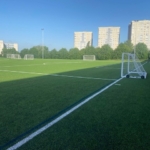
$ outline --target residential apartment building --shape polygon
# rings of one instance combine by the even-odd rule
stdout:
[[[130,41],[134,44],[133,45],[139,44],[137,43],[142,43],[146,44],[149,49],[150,49],[150,20],[135,20],[137,21],[133,21],[129,24],[128,31],[128,40],[132,40]]]
[[[18,50],[18,44],[16,43],[4,43],[4,41],[0,40],[0,55],[1,53],[3,48],[10,49],[15,48],[17,52]]]
[[[120,27],[99,27],[98,32],[98,47],[101,47],[106,44],[111,45],[109,46],[113,49],[117,48],[118,44],[119,46],[120,38]]]
[[[92,46],[93,44],[93,33],[91,32],[74,32],[74,47],[78,48],[80,50],[86,47],[89,42],[89,46]]]
[[[15,48],[17,52],[18,50],[18,44],[16,43],[4,43],[4,45],[6,49],[10,49]]]

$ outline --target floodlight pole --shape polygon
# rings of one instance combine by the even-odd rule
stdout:
[[[42,59],[44,59],[44,28],[41,29],[42,33]]]

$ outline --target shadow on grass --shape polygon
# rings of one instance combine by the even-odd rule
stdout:
[[[0,83],[0,87],[1,91],[0,100],[1,105],[0,106],[2,121],[0,125],[1,135],[0,140],[1,138],[1,145],[6,143],[3,148],[8,146],[13,143],[21,139],[47,123],[78,103],[82,101],[84,98],[88,96],[107,85],[111,83],[112,81],[93,79],[85,79],[73,78],[49,76],[40,76],[42,77],[37,77],[26,79],[7,82]],[[120,69],[116,69],[121,65],[112,65],[106,67],[92,68],[61,73],[60,74],[79,76],[89,76],[97,78],[105,77],[118,78],[120,75]]]
[[[97,67],[66,72],[58,74],[56,75],[67,75],[65,76],[55,76],[47,75],[18,80],[2,82],[0,84],[0,111],[1,115],[0,132],[0,144],[2,149],[17,141],[45,124],[51,120],[55,118],[68,109],[80,102],[86,97],[90,95],[94,92],[112,82],[114,80],[101,80],[97,78],[117,79],[120,75],[120,71],[121,70],[117,69],[113,72],[113,68],[117,68],[121,66],[117,64],[118,65],[111,65],[104,67]],[[12,76],[18,72],[4,72]],[[72,76],[92,77],[91,79],[87,78],[77,78]],[[73,77],[66,77],[71,76]]]
[[[138,79],[124,79],[119,82],[120,86],[113,86],[106,91],[96,97],[85,105],[78,109],[73,113],[59,122],[54,126],[41,134],[21,147],[22,150],[31,149],[44,149],[46,150],[53,149],[57,150],[62,149],[70,150],[71,149],[84,149],[89,150],[93,149],[110,150],[115,149],[128,150],[142,150],[140,149],[148,150],[150,146],[149,140],[150,140],[150,115],[150,100],[149,85],[150,77],[148,76],[146,80]],[[150,73],[150,63],[144,66],[148,74]]]

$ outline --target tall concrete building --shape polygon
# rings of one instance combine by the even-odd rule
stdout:
[[[2,51],[3,48],[10,49],[15,48],[17,52],[18,50],[18,44],[16,43],[4,43],[4,41],[0,40],[0,53],[1,55]]]
[[[98,34],[98,47],[101,47],[106,44],[110,45],[111,48],[114,49],[119,45],[120,39],[120,27],[99,27]]]
[[[150,20],[135,20],[137,21],[133,21],[129,24],[128,31],[128,40],[130,40],[133,45],[135,45],[139,43],[145,43],[150,50]]]
[[[2,50],[4,47],[4,43],[1,39],[0,42],[0,55],[2,51]]]
[[[4,47],[7,49],[10,49],[15,48],[17,52],[18,50],[18,44],[16,43],[4,43]]]
[[[74,32],[74,47],[78,48],[80,50],[86,47],[89,42],[89,46],[92,46],[93,44],[93,33],[91,32]]]

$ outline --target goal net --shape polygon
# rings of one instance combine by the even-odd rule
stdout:
[[[142,79],[146,78],[147,73],[146,72],[144,68],[143,67],[143,66],[140,61],[136,55],[137,54],[126,53],[122,53],[122,60],[121,73],[121,77],[132,78],[142,78]]]
[[[26,54],[24,57],[25,60],[34,60],[34,55],[32,54]]]
[[[7,54],[7,58],[14,59],[21,59],[21,58],[20,54]]]
[[[95,55],[83,55],[83,60],[94,60],[92,61],[96,60]]]

